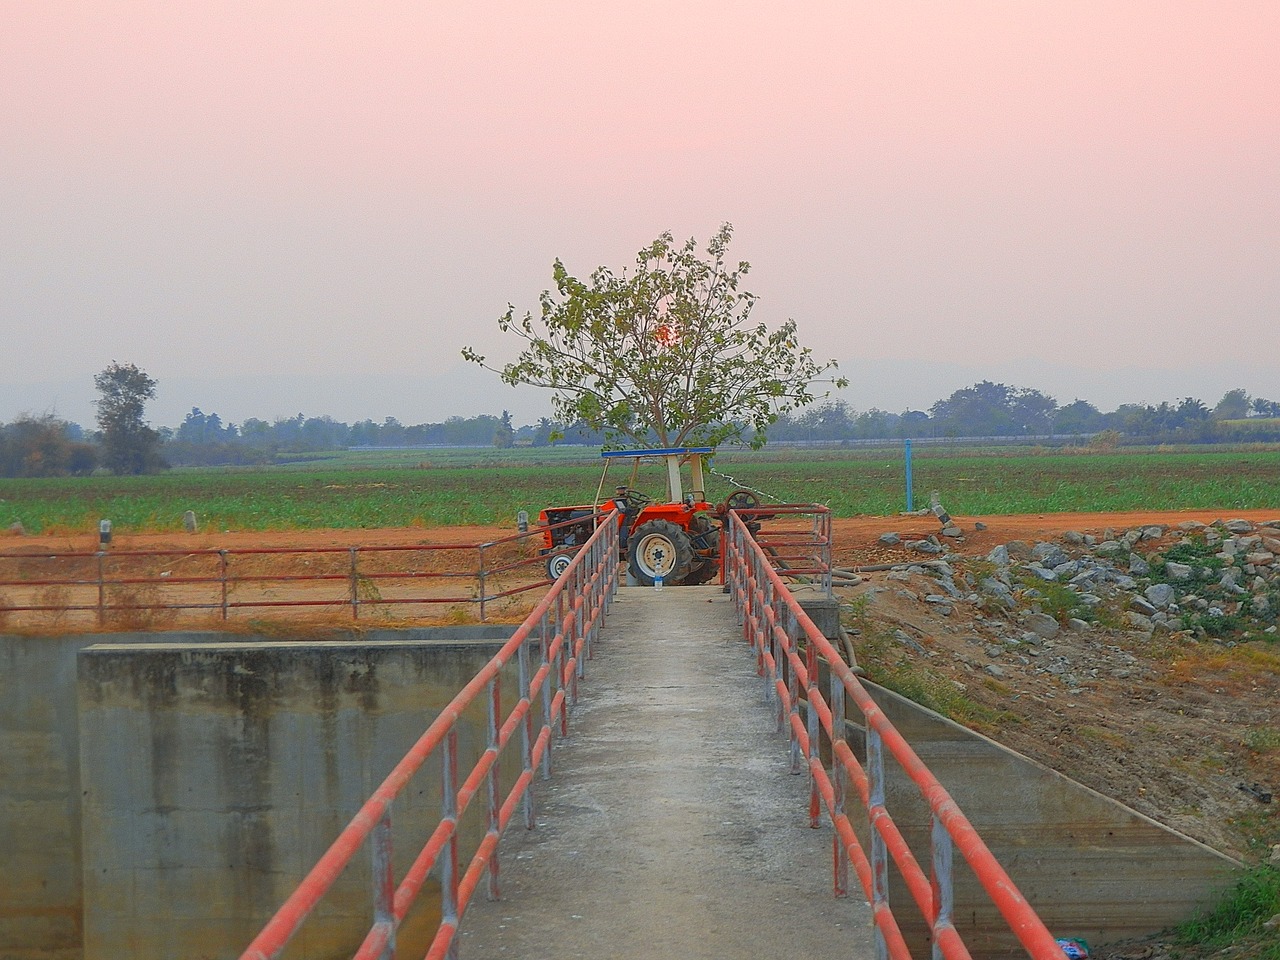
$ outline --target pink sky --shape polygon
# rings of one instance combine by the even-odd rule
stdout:
[[[319,379],[340,374],[424,378],[420,398],[371,392],[305,411],[348,419],[392,414],[407,422],[487,411],[506,400],[492,381],[442,397],[463,344],[490,345],[507,301],[532,308],[557,256],[582,274],[603,262],[620,269],[663,228],[705,239],[725,219],[737,227],[733,254],[749,260],[763,320],[796,317],[806,341],[854,374],[854,406],[924,405],[979,376],[1047,390],[1066,403],[1085,372],[1184,372],[1222,360],[1217,378],[1160,395],[1086,396],[1105,407],[1201,391],[1209,404],[1233,386],[1278,398],[1276,329],[1280,308],[1280,3],[1244,2],[694,3],[473,3],[424,12],[420,3],[0,2],[0,419],[51,408],[87,423],[92,374],[113,359],[139,363],[162,384],[153,419],[166,424],[194,405],[235,418],[296,414],[304,397],[272,390],[272,373]],[[875,365],[924,360],[935,375],[919,399],[876,395]],[[214,381],[235,376],[245,379],[230,397]]]

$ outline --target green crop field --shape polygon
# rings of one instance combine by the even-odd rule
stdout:
[[[184,511],[195,511],[204,529],[246,530],[511,523],[520,509],[535,515],[544,505],[590,502],[600,477],[600,461],[594,450],[555,448],[548,450],[350,451],[304,462],[253,470],[177,470],[154,476],[0,480],[0,530],[19,521],[29,533],[94,531],[100,518],[110,518],[118,532],[181,530]],[[930,491],[939,491],[948,510],[957,515],[1198,508],[1223,510],[1280,508],[1280,451],[1150,451],[1075,454],[1011,449],[960,452],[917,449],[913,462],[915,506],[926,506]],[[758,452],[735,450],[718,454],[706,494],[720,500],[739,483],[778,500],[827,503],[837,516],[894,514],[905,508],[904,464],[901,449],[815,451],[781,448]],[[663,494],[662,472],[655,465],[646,467],[634,486],[657,497]],[[627,469],[615,463],[608,484],[627,479]]]

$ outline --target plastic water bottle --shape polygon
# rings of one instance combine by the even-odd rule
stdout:
[[[653,581],[653,588],[655,592],[661,592],[663,589],[663,576],[656,576]]]

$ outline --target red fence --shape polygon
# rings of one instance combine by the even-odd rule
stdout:
[[[969,960],[970,953],[952,923],[952,855],[957,848],[1027,954],[1035,960],[1062,960],[1063,952],[951,797],[884,715],[846,663],[797,602],[741,518],[730,517],[724,572],[743,623],[744,637],[756,651],[759,672],[777,699],[779,725],[790,728],[793,764],[799,772],[806,757],[812,788],[810,815],[815,827],[823,805],[835,827],[835,890],[838,897],[848,894],[848,867],[851,862],[874,914],[877,957],[910,960],[911,956],[888,900],[888,857],[892,857],[917,908],[932,930],[935,958]],[[926,876],[885,806],[884,749],[918,788],[933,815],[931,870]],[[857,761],[845,738],[845,696],[852,698],[865,717],[867,767]],[[853,784],[870,821],[870,852],[864,851],[845,808],[846,781]],[[831,679],[829,695],[819,690],[818,656],[830,663]],[[819,749],[825,735],[834,761],[828,773]],[[801,719],[801,700],[807,703],[807,718]]]
[[[70,615],[93,620],[100,626],[186,612],[226,620],[241,611],[295,610],[306,608],[350,613],[353,620],[370,611],[411,615],[443,605],[475,607],[482,621],[496,602],[547,586],[545,568],[537,550],[543,534],[540,529],[484,543],[300,548],[117,550],[78,553],[0,554],[0,619],[15,613],[65,621]]]
[[[411,909],[432,869],[439,866],[441,920],[426,956],[430,960],[457,957],[456,936],[461,917],[486,873],[490,896],[499,896],[498,839],[520,809],[527,828],[533,828],[533,808],[529,790],[537,767],[548,777],[553,726],[566,735],[569,709],[577,697],[577,682],[618,584],[618,525],[601,523],[585,547],[502,649],[453,699],[368,800],[245,952],[241,960],[276,958],[360,849],[369,843],[373,859],[372,924],[355,957],[359,960],[394,957],[396,930]],[[442,817],[398,885],[392,869],[392,804],[433,754],[442,757]],[[488,748],[460,783],[457,757],[458,721],[467,706],[480,701],[488,703]],[[487,831],[468,862],[460,859],[458,821],[481,793],[486,805]],[[506,796],[499,796],[498,760],[517,736],[522,771]],[[501,717],[499,677],[513,657],[518,665],[518,699],[508,715]],[[541,724],[535,728],[534,703],[542,706]]]

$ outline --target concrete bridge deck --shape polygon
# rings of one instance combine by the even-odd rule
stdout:
[[[729,598],[718,587],[642,588],[621,588],[586,674],[567,740],[556,742],[551,781],[537,781],[538,827],[530,832],[514,821],[503,838],[501,901],[473,903],[461,926],[460,953],[467,960],[513,957],[529,960],[576,958],[714,958],[722,960],[792,956],[847,959],[872,956],[870,915],[855,881],[848,900],[832,897],[832,829],[809,827],[807,777],[789,775],[786,737],[777,733]]]

